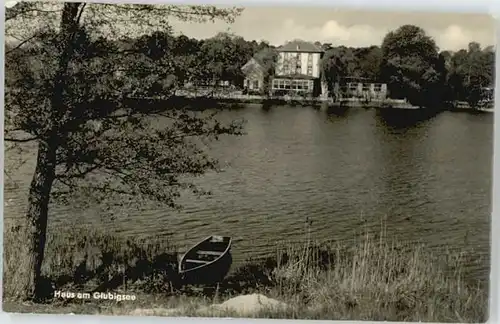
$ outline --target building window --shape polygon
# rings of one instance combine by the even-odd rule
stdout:
[[[297,74],[301,74],[302,72],[301,56],[300,53],[296,53],[295,58],[295,73]]]
[[[370,91],[370,84],[363,84],[362,88],[364,92]]]
[[[278,79],[274,79],[273,81],[272,88],[275,90],[283,90],[302,91],[306,91],[308,92],[312,90],[312,82],[308,80],[294,80]]]
[[[312,76],[313,74],[313,55],[312,53],[308,53],[307,62],[307,75]]]
[[[374,91],[376,92],[380,92],[382,89],[382,85],[380,84],[374,84]]]
[[[284,59],[282,63],[283,73],[283,74],[287,75],[293,73],[295,67],[293,63],[293,58],[292,53],[286,52],[284,54]]]
[[[252,89],[258,89],[259,87],[259,81],[257,80],[253,80],[252,83]]]

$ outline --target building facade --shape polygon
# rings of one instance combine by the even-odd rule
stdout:
[[[388,97],[388,93],[387,84],[374,82],[367,79],[361,78],[345,78],[343,85],[341,89],[342,96],[349,98],[357,98],[361,100],[384,100]]]
[[[265,73],[263,65],[257,58],[252,58],[241,68],[245,76],[244,83],[244,88],[250,93],[260,93],[264,91],[264,83]]]
[[[279,95],[287,94],[316,95],[321,94],[320,73],[320,64],[324,51],[319,47],[312,43],[301,41],[293,41],[284,45],[277,49],[278,53],[278,57],[275,69],[274,77],[271,84],[271,93]]]
[[[492,84],[491,86],[482,88],[481,91],[481,99],[479,103],[481,105],[487,108],[494,108],[494,92],[495,88]]]

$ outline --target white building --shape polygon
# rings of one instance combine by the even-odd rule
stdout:
[[[297,40],[288,43],[277,49],[279,55],[275,70],[275,76],[272,83],[272,90],[274,93],[279,92],[293,92],[316,95],[321,93],[320,74],[320,63],[324,52],[322,48],[312,43]]]

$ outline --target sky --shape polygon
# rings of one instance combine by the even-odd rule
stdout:
[[[405,12],[392,12],[333,10],[332,8],[306,7],[246,7],[241,16],[231,25],[220,23],[201,25],[178,22],[172,22],[174,28],[187,36],[198,38],[205,38],[210,37],[221,31],[229,31],[241,36],[248,40],[266,40],[275,45],[280,45],[289,40],[296,39],[356,47],[375,45],[380,45],[386,33],[405,24],[414,24],[424,29],[428,35],[432,36],[441,50],[457,50],[461,48],[466,48],[469,42],[474,41],[486,46],[495,44],[495,33],[494,18],[484,14]]]
[[[228,24],[220,22],[205,24],[189,23],[172,20],[170,22],[176,32],[199,39],[211,37],[220,32],[230,32],[243,37],[247,40],[265,40],[274,45],[281,45],[288,41],[295,39],[300,39],[313,42],[318,41],[334,45],[342,45],[356,47],[361,47],[373,45],[380,45],[386,33],[405,24],[414,24],[424,29],[426,33],[434,38],[440,50],[448,50],[455,51],[466,47],[472,41],[478,42],[484,47],[495,44],[495,31],[494,20],[491,16],[484,14],[451,13],[435,12],[393,12],[369,10],[336,10],[330,7],[283,6],[279,7],[261,6],[247,6],[233,24]],[[17,1],[6,1],[5,6],[10,7]]]

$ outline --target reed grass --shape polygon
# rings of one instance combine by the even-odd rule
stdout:
[[[177,258],[176,247],[172,244],[169,236],[156,236],[125,238],[91,227],[69,227],[64,231],[49,231],[47,235],[45,255],[42,271],[44,279],[41,283],[48,299],[55,289],[74,288],[89,290],[101,289],[114,289],[155,292],[159,292],[170,289],[169,284]],[[7,299],[13,299],[19,289],[21,276],[26,275],[18,269],[27,269],[26,260],[19,259],[17,251],[24,241],[20,227],[16,225],[6,224],[4,232],[3,296]],[[132,281],[133,285],[129,286]]]
[[[274,297],[287,303],[291,308],[287,311],[278,313],[273,317],[284,318],[331,319],[354,320],[447,322],[486,322],[488,306],[487,292],[484,287],[465,278],[464,270],[469,264],[469,257],[466,253],[447,250],[436,253],[422,244],[406,243],[389,240],[385,237],[376,238],[368,234],[359,239],[355,245],[347,247],[341,243],[314,245],[306,250],[302,247],[285,246],[278,255],[286,255],[293,261],[279,265],[273,270],[274,280],[278,283],[273,291]]]
[[[443,322],[486,322],[488,306],[487,288],[467,278],[464,271],[471,261],[467,253],[447,250],[438,251],[430,249],[423,244],[407,243],[388,238],[383,231],[377,236],[366,233],[350,244],[340,243],[313,242],[308,234],[304,244],[278,244],[275,253],[265,262],[252,261],[233,270],[227,283],[240,282],[239,289],[228,288],[220,294],[221,300],[252,291],[285,302],[288,306],[284,309],[271,309],[254,313],[251,317],[302,319],[369,320]],[[177,260],[176,248],[167,237],[125,239],[90,228],[74,228],[65,232],[49,233],[43,271],[50,292],[56,289],[94,289],[142,293],[147,297],[141,298],[140,304],[152,310],[148,314],[162,314],[162,310],[171,309],[163,315],[178,316],[200,316],[199,308],[214,301],[209,297],[180,294],[171,288]],[[11,227],[4,232],[4,300],[15,303],[15,294],[24,260],[17,260],[16,251],[22,239],[15,228]],[[41,311],[52,312],[70,307],[72,312],[111,314],[137,314],[138,303],[87,305],[57,306],[48,296],[49,304]],[[208,316],[238,316],[237,312],[208,312],[200,315]]]

